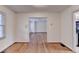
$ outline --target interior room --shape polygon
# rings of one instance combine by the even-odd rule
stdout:
[[[0,52],[3,53],[78,53],[79,51],[79,34],[78,36],[79,30],[79,5],[0,5]]]

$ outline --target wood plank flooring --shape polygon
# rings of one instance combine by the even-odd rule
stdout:
[[[30,33],[30,42],[28,43],[24,43],[18,42],[20,43],[15,43],[4,51],[6,53],[71,53],[72,51],[66,47],[61,46],[60,43],[47,43],[47,34],[45,33]]]
[[[14,44],[3,52],[8,53],[71,53],[72,51],[66,47],[63,47],[59,44],[61,43],[49,43],[45,45],[45,48],[43,44],[42,44],[35,46],[31,47],[30,48],[29,43],[14,43]],[[37,48],[37,46],[38,46],[38,47]]]

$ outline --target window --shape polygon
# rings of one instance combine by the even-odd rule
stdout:
[[[2,37],[3,39],[5,35],[4,34],[4,30],[5,26],[4,21],[4,17],[3,13],[0,13],[0,40]]]

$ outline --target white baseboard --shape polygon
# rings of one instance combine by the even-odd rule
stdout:
[[[4,51],[6,49],[10,46],[16,42],[13,42],[9,44],[5,46],[5,47],[0,50],[0,52]]]
[[[61,43],[63,44],[67,47],[74,52],[75,52],[73,48],[70,47],[66,44],[62,42]]]

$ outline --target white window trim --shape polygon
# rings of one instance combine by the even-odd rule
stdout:
[[[0,25],[1,26],[3,26],[3,37],[0,37],[0,39],[4,39],[6,37],[5,34],[6,36],[5,31],[5,16],[4,12],[1,12],[0,10],[0,14],[2,14],[2,16],[4,24],[2,25]]]

